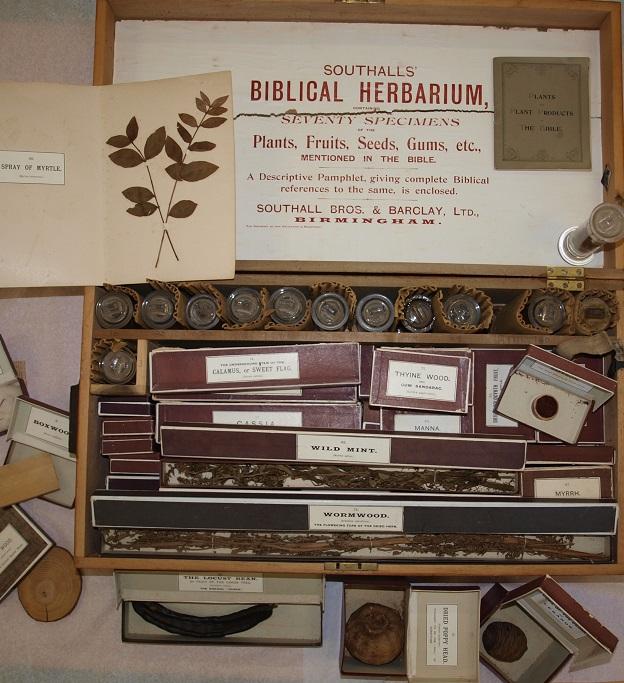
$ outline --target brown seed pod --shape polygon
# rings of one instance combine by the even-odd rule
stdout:
[[[517,626],[509,622],[496,621],[489,624],[483,633],[482,640],[484,648],[489,655],[498,660],[504,662],[514,662],[520,659],[528,649],[527,639],[525,633]]]
[[[404,642],[404,623],[398,611],[383,605],[374,603],[367,603],[352,613],[347,622],[345,630],[345,647],[353,657],[367,664],[380,665],[393,661],[402,651]]]

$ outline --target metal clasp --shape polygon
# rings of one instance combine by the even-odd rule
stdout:
[[[372,562],[325,562],[324,567],[326,571],[337,572],[344,572],[349,573],[361,571],[378,571],[378,563]]]

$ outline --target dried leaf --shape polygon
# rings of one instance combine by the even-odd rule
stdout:
[[[147,202],[154,197],[153,193],[149,188],[137,186],[134,186],[122,191],[123,196],[129,200],[135,203],[142,203]]]
[[[185,143],[189,144],[192,140],[192,136],[190,132],[179,123],[178,122],[177,127],[178,133]]]
[[[168,216],[175,218],[185,218],[190,216],[195,210],[198,204],[190,200],[181,200],[172,206],[169,211]]]
[[[179,116],[180,120],[185,124],[192,127],[197,128],[198,126],[197,119],[196,121],[195,117],[189,114],[185,113],[180,113]]]
[[[178,181],[182,179],[181,173],[183,164],[179,163],[174,163],[169,166],[165,169],[169,176],[173,179]]]
[[[197,98],[196,99],[196,105],[199,111],[203,112],[204,113],[206,112],[209,106],[204,100]]]
[[[196,161],[187,164],[183,164],[180,173],[181,179],[190,182],[198,181],[206,178],[216,171],[219,167],[217,165],[203,161]]]
[[[126,134],[131,143],[137,138],[139,129],[136,117],[133,116],[129,122],[126,128]]]
[[[210,101],[206,94],[204,92],[200,91],[200,95],[202,100],[208,105],[208,108],[210,105]]]
[[[167,135],[165,143],[165,148],[167,155],[171,159],[176,162],[182,162],[183,158],[183,152],[181,148],[175,140]]]
[[[208,141],[199,141],[192,143],[189,147],[189,151],[210,151],[216,147],[216,144]]]
[[[164,125],[155,131],[147,138],[144,149],[144,153],[146,160],[152,159],[160,154],[164,146],[166,137],[166,131]]]
[[[123,148],[129,145],[130,141],[126,135],[116,135],[109,138],[106,143],[117,148]]]
[[[218,117],[214,117],[212,118],[207,118],[201,125],[205,128],[214,128],[220,126],[228,120],[226,118]]]
[[[127,212],[134,216],[143,217],[148,216],[152,214],[157,210],[157,206],[149,202],[142,202],[138,203],[133,207],[128,208]]]
[[[137,151],[130,149],[121,149],[110,154],[109,157],[115,164],[125,168],[129,168],[137,166],[143,163],[143,158]]]
[[[208,111],[207,113],[211,116],[215,116],[223,114],[228,111],[226,107],[220,107],[212,106]]]
[[[228,97],[227,95],[218,98],[213,101],[212,106],[215,107],[219,107],[223,105],[227,101]]]

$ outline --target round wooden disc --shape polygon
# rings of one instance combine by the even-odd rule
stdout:
[[[81,576],[74,564],[72,555],[62,547],[53,547],[36,565],[31,571],[20,583],[18,587],[18,593],[21,604],[27,613],[35,620],[48,622],[58,620],[69,614],[75,606],[81,594],[82,584]]]

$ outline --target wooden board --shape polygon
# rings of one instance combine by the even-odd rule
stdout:
[[[9,505],[31,499],[59,489],[59,484],[51,456],[45,452],[19,462],[6,465],[0,467],[0,507],[5,507]]]

